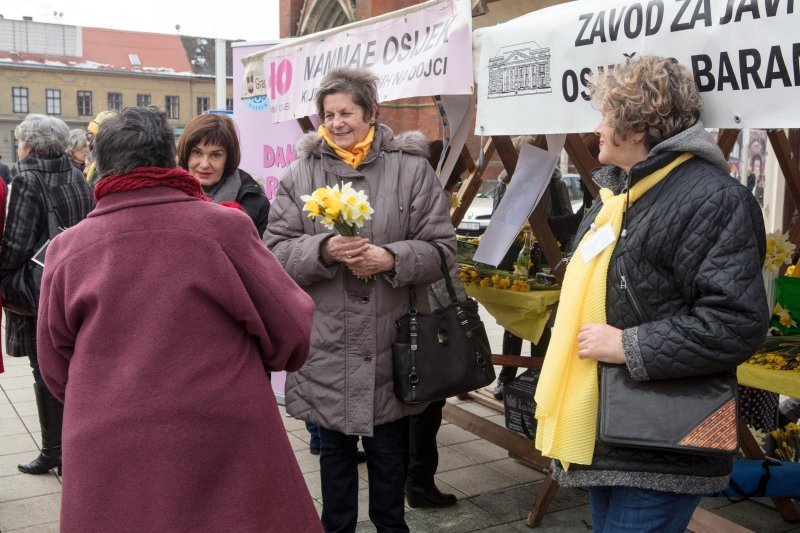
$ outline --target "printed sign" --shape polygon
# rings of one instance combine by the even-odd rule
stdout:
[[[233,118],[239,128],[241,156],[240,168],[251,174],[264,187],[267,197],[271,200],[275,197],[278,183],[282,173],[296,157],[295,143],[303,133],[296,120],[274,125],[271,117],[270,102],[266,95],[248,99],[234,99],[234,113]],[[257,78],[257,73],[246,69],[241,60],[244,56],[268,48],[271,44],[250,45],[233,46],[233,94],[255,90],[260,84],[264,84],[263,78]]]
[[[783,128],[800,127],[800,108],[796,104],[800,95],[800,8],[792,0],[654,0],[635,2],[613,0],[580,0],[536,11],[498,26],[481,29],[482,45],[478,75],[478,106],[476,133],[495,135],[530,133],[565,133],[593,131],[601,114],[591,106],[587,82],[594,73],[609,69],[637,55],[652,54],[674,57],[692,71],[705,104],[702,120],[706,127],[725,128]]]
[[[316,114],[315,94],[321,80],[327,72],[338,67],[369,68],[378,78],[379,100],[386,101],[402,98],[446,94],[471,94],[473,89],[471,39],[472,18],[469,0],[433,0],[420,5],[363,22],[355,23],[300,39],[244,58],[246,80],[243,85],[242,98],[268,98],[273,121],[280,122]]]

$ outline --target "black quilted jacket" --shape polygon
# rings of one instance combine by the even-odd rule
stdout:
[[[761,272],[766,245],[762,214],[752,194],[718,167],[699,157],[694,157],[677,168],[631,207],[624,222],[625,234],[616,245],[609,268],[607,284],[607,322],[623,331],[627,364],[635,380],[670,379],[730,371],[750,356],[762,343],[767,329],[767,306]],[[610,447],[597,443],[592,467],[572,466],[577,470],[605,471],[608,479],[594,484],[620,484],[685,492],[681,482],[653,483],[659,474],[667,474],[661,481],[688,476],[693,479],[726,476],[731,472],[731,460],[684,454],[656,453],[638,449]],[[632,183],[671,162],[680,152],[661,152],[634,166],[631,172]],[[577,244],[600,209],[599,200],[588,213],[578,231]],[[614,472],[643,473],[650,481],[638,484],[631,476],[614,476]]]

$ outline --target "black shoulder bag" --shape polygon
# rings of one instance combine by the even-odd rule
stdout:
[[[484,326],[479,316],[477,302],[472,298],[459,302],[449,274],[444,254],[438,244],[431,242],[440,255],[440,266],[451,301],[450,305],[428,314],[420,313],[416,307],[415,286],[409,286],[410,311],[396,321],[397,336],[393,346],[393,364],[395,393],[399,400],[406,404],[416,404],[448,398],[483,387],[494,381],[495,373],[491,360],[491,351]]]
[[[18,315],[33,317],[37,316],[38,310],[38,303],[46,251],[50,241],[64,229],[56,211],[53,207],[48,190],[38,175],[34,175],[42,189],[42,196],[47,216],[47,233],[40,239],[40,243],[32,257],[24,263],[17,271],[3,279],[2,286],[2,307]]]
[[[632,379],[626,366],[600,363],[600,390],[598,432],[598,441],[608,445],[648,449],[665,452],[729,456],[733,455],[739,450],[738,433],[737,381],[735,372],[701,376],[640,382]]]

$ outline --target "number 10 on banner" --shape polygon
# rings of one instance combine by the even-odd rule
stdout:
[[[276,64],[275,62],[270,62],[270,70],[268,80],[270,95],[270,100],[276,99],[278,95],[284,96],[291,87],[292,75],[292,65],[289,60],[285,59]]]

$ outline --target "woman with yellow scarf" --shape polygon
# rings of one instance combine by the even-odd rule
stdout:
[[[703,104],[689,71],[673,59],[646,55],[601,75],[592,85],[592,96],[604,116],[594,133],[599,136],[599,161],[605,165],[592,176],[602,188],[599,199],[584,218],[564,279],[560,306],[536,395],[538,425],[535,446],[554,459],[554,475],[561,485],[588,487],[594,532],[638,531],[683,532],[702,495],[726,488],[732,468],[731,457],[655,451],[637,447],[605,444],[597,440],[598,398],[598,363],[624,366],[632,379],[640,383],[730,373],[753,353],[765,336],[768,318],[761,269],[765,252],[765,236],[761,210],[748,190],[729,176],[726,160],[699,120]],[[649,423],[670,425],[671,407],[665,400],[662,417]]]
[[[283,175],[271,210],[264,240],[296,282],[312,296],[316,306],[309,359],[303,368],[288,375],[286,383],[286,412],[320,427],[320,459],[323,506],[322,520],[325,531],[355,531],[358,509],[357,442],[361,440],[366,456],[369,484],[369,515],[378,531],[409,531],[404,518],[406,415],[420,413],[427,405],[409,406],[400,403],[394,393],[391,347],[395,334],[395,321],[407,311],[410,285],[415,287],[418,303],[427,302],[427,285],[441,278],[439,253],[427,240],[441,245],[451,266],[455,249],[455,233],[449,217],[450,200],[427,160],[428,143],[419,131],[396,135],[378,120],[377,78],[367,70],[341,68],[330,71],[321,81],[315,95],[318,112],[323,121],[318,131],[303,136],[297,144],[297,158]],[[303,211],[303,197],[322,187],[348,184],[367,195],[374,212],[353,237],[338,235]],[[365,283],[361,278],[372,275],[373,279]]]

